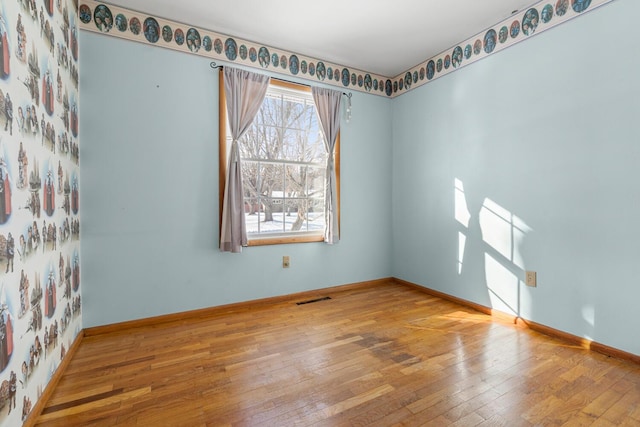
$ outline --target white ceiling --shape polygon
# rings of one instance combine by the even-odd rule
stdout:
[[[323,0],[316,2],[297,0],[123,0],[108,0],[111,4],[243,39],[388,77],[393,77],[482,31],[508,17],[515,11],[522,10],[538,1],[526,0],[401,0],[392,1],[378,0]]]

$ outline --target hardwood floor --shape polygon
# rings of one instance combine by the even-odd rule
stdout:
[[[640,425],[640,366],[588,351],[392,282],[384,285],[323,294],[333,299],[298,306],[292,301],[186,321],[179,321],[102,335],[85,337],[37,422],[37,426],[312,426],[422,426],[527,426],[538,425],[597,426]]]

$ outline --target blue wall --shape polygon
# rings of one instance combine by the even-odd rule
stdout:
[[[640,198],[640,149],[636,122],[640,116],[640,81],[634,18],[640,15],[640,4],[631,0],[618,0],[392,100],[354,92],[354,117],[342,132],[342,240],[339,245],[309,244],[249,248],[239,255],[218,252],[217,74],[209,68],[207,59],[83,32],[81,89],[83,146],[82,172],[84,325],[92,326],[390,276],[395,276],[640,355],[640,343],[630,338],[640,325],[634,315],[640,292],[634,266],[640,255],[640,227],[636,222]],[[538,288],[524,287],[524,270],[538,271]],[[292,268],[284,271],[280,266],[282,255],[292,256]]]
[[[82,35],[81,125],[84,135],[81,167],[84,191],[81,199],[83,215],[82,249],[84,325],[88,327],[176,312],[386,277],[391,275],[390,244],[380,244],[391,241],[391,208],[388,200],[391,189],[391,101],[382,97],[353,93],[353,117],[349,125],[343,122],[341,151],[342,241],[334,246],[318,243],[247,248],[241,255],[218,252],[218,73],[209,67],[209,59],[93,34],[85,31]],[[291,269],[281,268],[282,255],[291,256]]]
[[[393,276],[515,314],[531,320],[640,355],[640,342],[636,338],[640,323],[636,315],[640,289],[636,266],[640,255],[640,129],[640,88],[636,20],[640,13],[639,1],[619,0],[393,100]],[[523,285],[524,270],[538,271],[538,288],[530,288]],[[460,237],[466,239],[464,251],[459,250]]]

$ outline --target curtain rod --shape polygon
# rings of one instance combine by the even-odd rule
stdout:
[[[223,66],[225,65],[218,64],[214,61],[213,60],[210,64],[210,67],[213,69],[217,69],[225,67]],[[351,100],[352,94],[351,92],[347,93],[346,92],[342,92],[342,94],[346,96]],[[294,83],[287,80],[276,78],[274,79],[283,81],[291,83]]]

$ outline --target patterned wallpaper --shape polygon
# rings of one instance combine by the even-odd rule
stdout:
[[[77,0],[11,0],[2,2],[0,8],[0,426],[18,426],[25,420],[81,329],[81,314],[79,231],[78,61],[78,35]]]
[[[235,38],[231,36],[193,27],[142,13],[90,0],[83,0],[79,12],[81,29],[153,45],[208,57],[220,61],[261,69],[268,69],[274,72],[357,91],[377,94],[382,96],[395,97],[503,49],[613,0],[567,0],[541,1],[526,10],[521,11],[481,33],[476,35],[409,70],[393,78],[354,69],[337,64]]]

